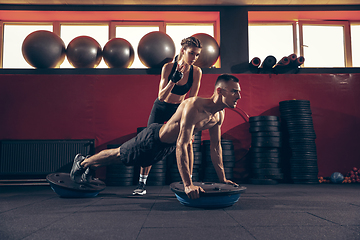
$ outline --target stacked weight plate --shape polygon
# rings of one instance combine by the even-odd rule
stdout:
[[[167,160],[165,159],[163,160],[158,162],[152,165],[146,184],[150,186],[161,186],[166,184]]]
[[[134,171],[134,167],[132,166],[125,166],[124,164],[120,163],[118,164],[114,164],[107,166],[106,173],[106,184],[109,186],[129,186],[133,185]],[[117,148],[121,145],[108,145],[107,148],[109,149],[116,148]]]
[[[250,127],[249,131],[250,131],[252,137],[252,141],[250,150],[252,163],[252,176],[251,183],[256,184],[277,184],[279,180],[283,179],[283,175],[279,166],[280,159],[281,137],[279,117],[275,116],[255,116],[249,118]]]
[[[318,183],[317,174],[318,176],[317,158],[316,145],[315,143],[316,135],[313,127],[312,114],[310,106],[310,101],[306,100],[291,100],[287,101],[283,101],[279,103],[284,132],[291,151],[290,164],[291,178],[294,183]]]
[[[232,179],[233,177],[233,168],[235,164],[235,159],[233,142],[230,140],[221,139],[222,152],[224,169],[226,178],[228,179]],[[203,173],[203,181],[206,182],[219,182],[219,179],[212,163],[210,151],[210,140],[204,140],[203,143],[204,162]]]
[[[193,147],[194,160],[192,176],[192,181],[199,181],[200,175],[200,170],[202,163],[201,139],[201,132],[202,131],[198,132],[194,135],[194,140],[192,145]],[[177,165],[176,158],[171,162],[170,173],[170,182],[180,182],[182,181]]]

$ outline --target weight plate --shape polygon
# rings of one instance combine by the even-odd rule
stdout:
[[[271,141],[267,142],[259,141],[252,141],[251,146],[258,147],[269,147],[273,148],[275,147],[280,148],[281,146],[281,142],[277,141]]]
[[[233,144],[223,144],[221,145],[223,150],[232,150],[233,152],[234,148]]]
[[[290,105],[295,104],[310,104],[310,101],[305,99],[293,99],[291,100],[284,100],[279,102],[279,105],[283,105],[290,104]]]
[[[132,178],[134,174],[133,173],[129,174],[125,174],[109,173],[107,171],[106,176],[108,178]]]
[[[278,165],[280,164],[276,163],[252,163],[252,167],[255,168],[277,168],[279,167]]]
[[[279,131],[272,131],[270,132],[255,132],[251,133],[251,136],[254,137],[279,137],[281,136],[281,132]]]
[[[161,177],[159,178],[164,177],[166,176],[166,172],[153,172],[149,174],[148,177],[149,178],[158,178]]]
[[[125,174],[133,174],[134,172],[134,170],[133,169],[127,170],[129,169],[111,169],[107,168],[106,171],[107,174],[116,174],[120,175]]]
[[[278,127],[280,126],[280,122],[278,121],[259,121],[255,122],[250,122],[250,127],[254,127],[267,126],[273,126]]]
[[[265,148],[251,147],[250,150],[251,153],[259,152],[264,153],[268,153],[273,152],[278,153],[280,152],[279,148]]]
[[[154,168],[151,169],[149,174],[156,173],[166,173],[166,168],[155,168],[153,169]]]
[[[295,174],[291,173],[291,179],[300,180],[306,180],[317,179],[317,175],[318,175],[317,173],[309,174],[311,173],[301,174]]]
[[[274,175],[281,174],[281,169],[279,168],[255,168],[251,170],[253,171],[252,172],[256,174],[270,175]]]
[[[253,116],[249,118],[249,122],[264,121],[278,121],[279,119],[279,117],[277,116]]]
[[[250,160],[254,163],[278,163],[280,162],[280,158],[253,158]]]
[[[312,180],[293,180],[293,183],[296,184],[319,184],[319,180],[318,179],[314,179]]]
[[[253,177],[257,179],[274,179],[279,180],[283,179],[283,174],[255,174],[254,172],[253,176],[254,175]]]
[[[281,138],[280,137],[266,136],[267,137],[262,136],[260,137],[256,136],[252,136],[252,138],[251,138],[253,142],[280,142],[281,140]]]
[[[276,158],[280,157],[280,153],[272,152],[252,152],[251,155],[253,158]]]
[[[249,130],[251,133],[254,132],[278,132],[280,131],[279,127],[269,126],[262,126],[260,127],[250,127]]]
[[[235,166],[235,162],[223,162],[224,167],[227,168],[233,168]]]

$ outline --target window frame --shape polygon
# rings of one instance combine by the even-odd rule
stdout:
[[[85,22],[77,21],[58,21],[0,21],[0,39],[3,41],[0,41],[0,69],[3,69],[3,63],[4,41],[3,43],[4,35],[4,24],[23,25],[53,25],[53,32],[59,36],[61,36],[61,25],[105,25],[109,27],[108,36],[108,40],[116,37],[116,26],[158,26],[160,31],[166,33],[166,25],[169,24],[185,25],[202,24],[206,24],[213,25],[214,29],[214,37],[220,46],[220,25],[219,21],[189,21],[185,22],[181,21],[135,21],[128,20],[130,21],[83,21]],[[220,57],[215,65],[220,68]]]
[[[350,37],[350,41],[349,39],[351,48],[350,50],[352,55],[353,52],[352,39],[351,27],[352,25],[356,25],[360,27],[360,21],[349,21],[349,27]],[[352,68],[353,66],[353,61],[352,63]],[[353,60],[352,57],[351,59]]]
[[[40,21],[42,22],[34,21],[0,21],[0,40],[1,38],[0,45],[0,69],[3,69],[3,63],[4,47],[5,25],[52,25],[53,29],[53,32],[60,36],[58,32],[55,32],[55,27],[54,22],[48,21]]]
[[[249,21],[248,26],[260,26],[273,25],[271,26],[278,25],[290,25],[292,26],[293,46],[293,54],[294,52],[297,56],[299,52],[299,50],[297,42],[298,38],[297,29],[297,22],[295,21]],[[248,52],[249,50],[249,43],[248,45]],[[247,60],[250,62],[251,59]],[[289,55],[291,54],[290,52]],[[250,56],[249,57],[250,59]]]
[[[344,66],[347,67],[352,67],[352,57],[351,42],[350,21],[298,21],[299,29],[299,41],[300,55],[305,57],[304,54],[303,32],[303,27],[304,25],[317,26],[342,26],[343,28],[344,51],[344,62],[345,60]]]

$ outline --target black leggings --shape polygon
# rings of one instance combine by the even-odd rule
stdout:
[[[148,126],[153,123],[157,123],[162,124],[170,119],[177,109],[180,104],[174,104],[170,103],[162,102],[157,98],[154,103],[149,117],[147,126]]]

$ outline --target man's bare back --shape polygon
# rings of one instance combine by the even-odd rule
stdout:
[[[199,97],[194,97],[185,100],[181,103],[176,112],[171,118],[161,129],[159,134],[161,142],[170,143],[175,143],[177,140],[179,135],[181,123],[185,122],[192,134],[204,130],[211,128],[217,124],[221,124],[224,114],[223,110],[220,111],[213,114],[207,111],[207,108],[210,108],[214,103],[212,99],[208,99]]]

